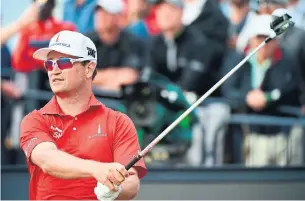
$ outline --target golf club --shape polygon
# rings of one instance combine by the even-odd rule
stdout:
[[[249,58],[253,56],[256,52],[277,36],[282,34],[290,28],[294,26],[294,22],[290,21],[291,17],[287,12],[287,10],[283,9],[276,9],[272,14],[272,21],[270,27],[273,31],[271,35],[266,38],[262,43],[251,52],[238,64],[221,79],[202,96],[194,103],[180,116],[150,143],[145,149],[138,153],[136,157],[131,160],[125,167],[128,170],[134,165],[143,157],[160,141],[173,129],[188,115],[208,97],[232,75],[241,67],[247,62]]]

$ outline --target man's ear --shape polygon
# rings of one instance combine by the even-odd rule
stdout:
[[[86,76],[88,79],[92,79],[94,72],[94,71],[96,67],[96,63],[92,62],[90,62],[87,67],[86,70]]]

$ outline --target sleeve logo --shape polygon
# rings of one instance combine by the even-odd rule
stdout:
[[[36,137],[32,138],[31,138],[28,143],[27,146],[26,145],[24,152],[25,150],[25,155],[28,156],[28,152],[29,150],[33,145],[38,138]]]

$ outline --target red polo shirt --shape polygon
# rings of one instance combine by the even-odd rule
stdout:
[[[126,115],[108,108],[102,104],[92,95],[86,111],[74,117],[64,114],[58,104],[55,97],[44,107],[39,110],[35,110],[26,116],[21,123],[21,134],[20,141],[21,147],[25,153],[27,158],[28,169],[30,174],[29,197],[30,200],[46,200],[50,199],[57,200],[78,200],[80,199],[93,200],[97,199],[94,193],[94,188],[97,182],[94,178],[88,178],[69,180],[60,179],[46,174],[37,166],[30,161],[31,152],[39,143],[48,141],[56,144],[57,148],[80,158],[93,160],[103,162],[117,162],[126,165],[140,149],[137,136],[136,130],[132,122]],[[146,168],[143,160],[141,160],[134,166],[137,170],[140,178],[146,175]]]

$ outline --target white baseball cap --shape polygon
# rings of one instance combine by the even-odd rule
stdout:
[[[274,31],[271,29],[270,24],[272,21],[272,16],[270,15],[258,15],[254,16],[253,21],[251,21],[252,25],[251,26],[252,30],[251,31],[251,35],[252,37],[256,36],[261,35],[267,36],[274,35]]]
[[[51,51],[55,51],[77,57],[79,57],[90,60],[97,60],[97,52],[95,44],[93,43],[91,39],[82,34],[78,32],[70,31],[65,30],[60,32],[53,36],[49,44],[49,47],[45,48],[38,49],[33,55],[34,58],[40,60],[47,60],[47,56]]]
[[[96,7],[100,7],[106,11],[107,12],[113,14],[118,14],[122,12],[123,12],[124,8],[124,4],[123,0],[97,0],[97,4]]]

